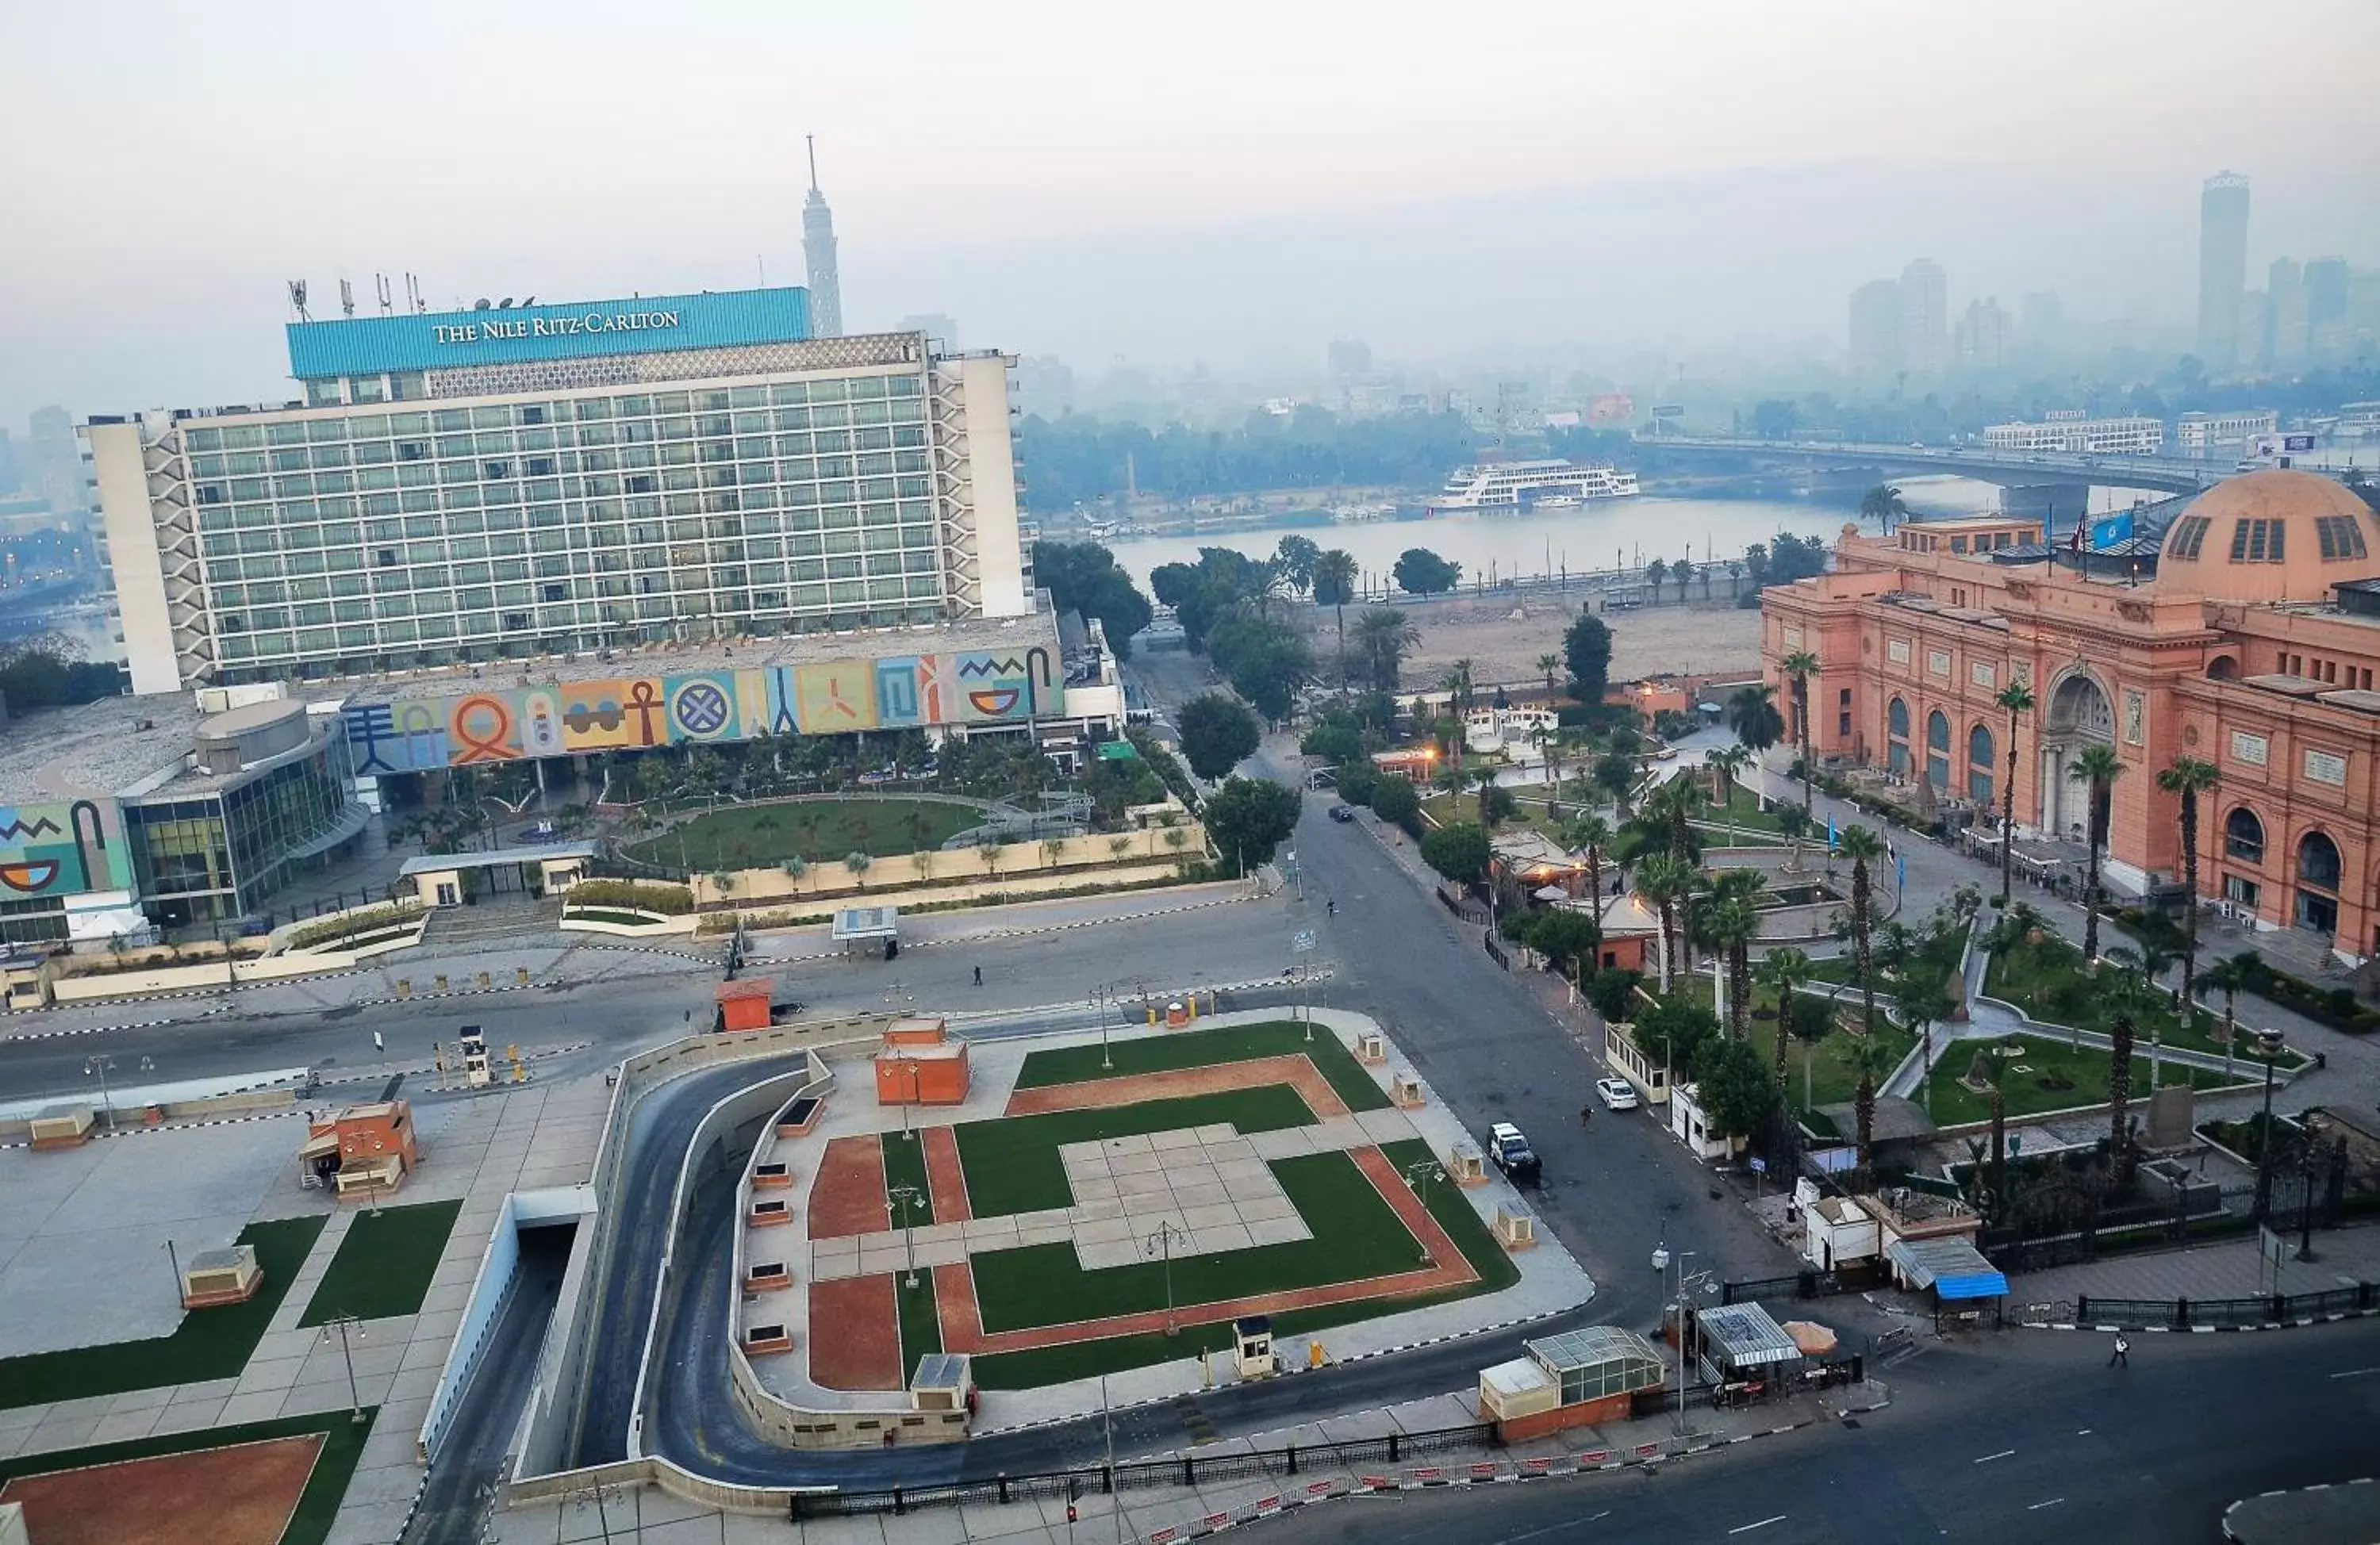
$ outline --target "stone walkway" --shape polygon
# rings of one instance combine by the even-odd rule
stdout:
[[[2277,1269],[2259,1260],[2256,1240],[2251,1237],[2165,1252],[2135,1255],[2021,1274],[2011,1279],[2010,1306],[2041,1301],[2071,1301],[2084,1295],[2157,1299],[2240,1298],[2274,1293],[2298,1295],[2380,1281],[2380,1225],[2314,1232],[2315,1262],[2300,1262],[2295,1257],[2298,1237],[2293,1231],[2285,1237],[2288,1252]]]

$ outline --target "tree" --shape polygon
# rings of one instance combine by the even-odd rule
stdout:
[[[128,684],[122,669],[111,662],[93,663],[83,659],[80,645],[60,634],[46,633],[0,646],[0,696],[11,710],[21,713],[42,707],[81,705],[124,693]]]
[[[2100,875],[2102,851],[2107,842],[2113,784],[2127,769],[2113,746],[2095,743],[2082,750],[2069,774],[2073,780],[2087,785],[2089,791],[2088,867],[2085,904],[2086,919],[2084,954],[2086,963],[2098,958],[2099,911],[2103,903]]]
[[[1658,604],[1661,591],[1669,572],[1669,566],[1666,560],[1657,557],[1645,565],[1643,572],[1643,582],[1650,594],[1649,598],[1653,604]]]
[[[1778,1001],[1778,1028],[1774,1056],[1774,1071],[1780,1087],[1786,1075],[1786,1043],[1799,988],[1813,977],[1813,962],[1805,951],[1791,946],[1781,946],[1767,952],[1755,971],[1756,981],[1774,991]]]
[[[1727,869],[1714,877],[1713,890],[1697,910],[1698,930],[1705,944],[1724,961],[1728,983],[1727,1026],[1730,1036],[1740,1038],[1745,1034],[1749,1015],[1750,973],[1747,956],[1751,943],[1758,936],[1759,922],[1754,898],[1766,878],[1755,869]]]
[[[1644,802],[1643,819],[1658,827],[1669,855],[1690,863],[1699,857],[1700,844],[1691,823],[1703,810],[1706,803],[1697,780],[1688,775],[1669,779],[1653,790]]]
[[[1611,631],[1600,618],[1584,612],[1564,632],[1561,661],[1567,668],[1572,698],[1592,710],[1605,702],[1612,647]]]
[[[1756,1049],[1742,1040],[1731,1038],[1705,1048],[1696,1069],[1696,1099],[1709,1125],[1729,1137],[1748,1138],[1764,1130],[1774,1117],[1779,1097],[1779,1089],[1762,1064]]]
[[[1482,824],[1490,830],[1517,815],[1519,807],[1517,797],[1509,789],[1498,784],[1483,772],[1479,791],[1479,806]]]
[[[1815,769],[1812,754],[1810,682],[1822,670],[1821,662],[1814,652],[1803,648],[1785,655],[1780,667],[1791,681],[1795,719],[1793,728],[1798,745],[1803,788],[1803,812],[1805,822],[1811,819]]]
[[[1119,659],[1129,659],[1132,636],[1149,625],[1153,609],[1107,548],[1095,542],[1075,543],[1043,540],[1034,543],[1033,560],[1036,583],[1050,589],[1053,607],[1060,611],[1075,610],[1100,621],[1108,642]]]
[[[1925,1089],[1930,1116],[1931,1074],[1933,1066],[1932,1029],[1949,1019],[1959,1003],[1942,981],[1932,979],[1912,980],[1905,974],[1897,988],[1897,1001],[1901,1019],[1908,1027],[1917,1032],[1921,1038],[1924,1080],[1920,1087]]]
[[[1659,983],[1664,995],[1670,990],[1675,972],[1678,910],[1695,884],[1699,874],[1688,861],[1670,854],[1658,853],[1647,858],[1638,868],[1635,889],[1657,909],[1659,935]]]
[[[1895,521],[1907,518],[1908,509],[1900,488],[1878,484],[1872,488],[1863,496],[1859,512],[1861,519],[1879,522],[1883,533],[1888,534]]]
[[[1535,660],[1536,668],[1544,680],[1548,702],[1556,695],[1556,675],[1565,667],[1562,656],[1548,652],[1541,654]]]
[[[2008,712],[2008,743],[2003,776],[2000,866],[2001,870],[2000,901],[2005,908],[2011,896],[2013,840],[2013,805],[2017,767],[2021,766],[2019,751],[2019,717],[2034,709],[2035,701],[2026,682],[2012,679],[1995,697],[1995,702]]]
[[[1486,830],[1473,822],[1454,822],[1429,831],[1421,841],[1420,855],[1425,863],[1444,877],[1458,884],[1472,884],[1486,876],[1491,851]]]
[[[858,888],[864,892],[866,875],[873,863],[871,856],[863,851],[854,851],[846,854],[844,863]]]
[[[1767,750],[1783,737],[1784,725],[1774,703],[1776,689],[1772,683],[1763,682],[1740,688],[1730,695],[1727,706],[1727,719],[1740,740],[1756,754]]]
[[[1256,718],[1241,703],[1220,693],[1208,693],[1184,703],[1178,717],[1184,754],[1192,770],[1208,781],[1221,779],[1258,747],[1260,733]]]
[[[1380,820],[1409,829],[1418,815],[1420,805],[1419,794],[1409,779],[1400,776],[1388,776],[1380,779],[1372,794],[1371,806]]]
[[[1390,571],[1400,588],[1411,594],[1427,596],[1452,590],[1460,582],[1462,564],[1446,560],[1427,549],[1414,548],[1402,552]]]
[[[1400,669],[1404,656],[1420,643],[1419,630],[1410,617],[1396,608],[1373,606],[1359,615],[1356,630],[1357,652],[1366,666],[1366,678],[1373,690],[1392,694],[1400,685]]]
[[[1322,549],[1311,538],[1293,533],[1279,539],[1272,562],[1288,588],[1300,597],[1305,596],[1313,587],[1317,567],[1322,556]]]
[[[2251,986],[2251,976],[2240,957],[2236,955],[2218,961],[2198,979],[2203,989],[2222,992],[2225,1003],[2220,1038],[2224,1048],[2226,1082],[2233,1071],[2232,1060],[2236,1035],[2236,995]]]
[[[1312,677],[1312,659],[1309,646],[1301,633],[1279,622],[1244,613],[1217,623],[1208,635],[1208,654],[1237,693],[1269,720],[1278,723],[1292,712],[1297,689]]]
[[[1550,960],[1563,974],[1572,975],[1592,962],[1601,939],[1600,929],[1593,915],[1566,907],[1548,910],[1534,916],[1525,942]]]
[[[2218,785],[2218,768],[2205,760],[2183,755],[2155,776],[2159,790],[2179,795],[2179,825],[2183,854],[2186,896],[2181,994],[2185,1012],[2195,1015],[2195,985],[2198,936],[2200,796]]]
[[[1634,1040],[1648,1059],[1665,1064],[1682,1082],[1700,1062],[1706,1048],[1719,1038],[1717,1019],[1710,1011],[1687,997],[1664,996],[1634,1018]]]
[[[1784,440],[1792,438],[1800,416],[1793,403],[1781,399],[1768,399],[1757,403],[1751,416],[1752,432],[1755,437],[1769,440]]]
[[[1332,549],[1323,552],[1312,566],[1312,595],[1317,604],[1333,608],[1337,632],[1338,679],[1343,687],[1347,682],[1345,605],[1354,599],[1359,577],[1359,567],[1353,554],[1343,549]]]
[[[1857,824],[1844,828],[1838,840],[1841,852],[1853,863],[1849,925],[1853,950],[1854,972],[1862,995],[1862,1035],[1873,1036],[1876,1025],[1875,986],[1873,970],[1873,935],[1876,923],[1870,863],[1883,855],[1883,843],[1874,831]]]
[[[1609,795],[1624,817],[1627,811],[1629,797],[1634,787],[1638,774],[1637,763],[1633,756],[1614,752],[1604,754],[1596,761],[1589,773],[1590,782]]]
[[[1688,598],[1688,590],[1696,574],[1696,565],[1689,559],[1682,558],[1672,565],[1670,572],[1671,578],[1677,585],[1680,604],[1684,605]]]
[[[1599,816],[1590,814],[1580,818],[1570,827],[1567,835],[1568,845],[1574,850],[1584,849],[1587,856],[1587,875],[1590,893],[1596,898],[1598,917],[1601,910],[1603,854],[1612,840],[1613,834],[1608,823]]]
[[[1298,792],[1270,779],[1231,777],[1204,803],[1201,814],[1208,836],[1223,861],[1240,874],[1268,863],[1279,846],[1294,829],[1302,806]]]
[[[1752,759],[1752,753],[1742,745],[1713,747],[1705,753],[1705,761],[1712,772],[1714,786],[1714,798],[1719,800],[1730,813],[1736,776]]]
[[[2119,1187],[2128,1184],[2131,1174],[2131,1148],[2128,1110],[2132,1062],[2139,1019],[2155,1008],[2155,986],[2140,970],[2121,965],[2101,982],[2110,1010],[2107,1020],[2110,1045],[2107,1080],[2112,1160]]]
[[[1854,1096],[1855,1142],[1858,1165],[1864,1173],[1872,1170],[1872,1137],[1878,1080],[1888,1076],[1896,1063],[1890,1048],[1869,1032],[1853,1038],[1847,1049],[1847,1061],[1859,1078]]]
[[[1366,752],[1362,730],[1349,716],[1334,711],[1316,722],[1302,739],[1299,747],[1301,754],[1318,758],[1328,766],[1343,766],[1362,760]]]

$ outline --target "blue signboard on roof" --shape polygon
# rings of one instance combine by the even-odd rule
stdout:
[[[363,317],[288,324],[286,330],[293,377],[301,380],[492,364],[540,361],[805,341],[811,336],[808,291],[800,286],[434,313]]]

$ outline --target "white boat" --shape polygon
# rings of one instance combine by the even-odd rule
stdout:
[[[1396,506],[1390,502],[1348,504],[1333,508],[1331,513],[1334,522],[1341,524],[1357,524],[1393,519],[1396,513]]]
[[[1583,465],[1564,460],[1549,459],[1476,465],[1458,468],[1428,506],[1432,513],[1465,511],[1507,512],[1548,506],[1567,507],[1593,501],[1634,497],[1639,491],[1636,476],[1608,465]]]

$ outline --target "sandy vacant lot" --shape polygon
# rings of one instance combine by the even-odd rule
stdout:
[[[1516,601],[1509,597],[1441,601],[1404,608],[1422,632],[1420,647],[1404,664],[1403,678],[1408,689],[1435,684],[1454,659],[1471,659],[1474,682],[1482,685],[1542,681],[1535,661],[1541,654],[1560,654],[1562,634],[1576,613],[1582,596],[1564,607],[1556,597]],[[1604,614],[1615,636],[1610,676],[1615,682],[1662,673],[1753,672],[1759,668],[1760,612],[1724,604],[1667,605]],[[1326,613],[1313,638],[1317,658],[1328,671],[1336,647],[1336,634]]]

